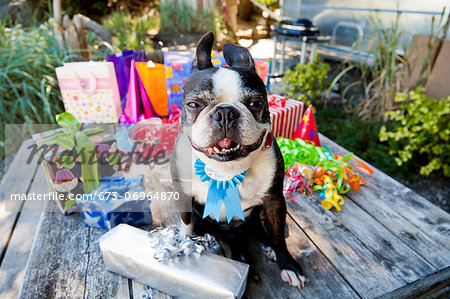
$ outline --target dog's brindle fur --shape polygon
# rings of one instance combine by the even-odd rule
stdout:
[[[277,262],[281,271],[281,277],[290,284],[299,287],[304,286],[304,279],[301,268],[288,252],[285,240],[286,203],[282,193],[284,176],[284,162],[276,141],[272,139],[271,149],[274,153],[276,163],[272,183],[261,200],[262,204],[250,206],[243,211],[247,214],[245,221],[234,219],[229,223],[223,222],[217,222],[209,217],[202,219],[204,204],[196,201],[194,197],[184,193],[183,189],[180,184],[180,172],[175,162],[179,153],[175,150],[171,166],[172,177],[177,189],[180,193],[181,200],[188,200],[192,205],[192,212],[179,212],[184,223],[192,228],[198,234],[211,233],[223,244],[227,244],[231,252],[230,257],[236,260],[245,261],[247,243],[250,233],[256,234],[264,244],[272,246],[275,252]],[[259,123],[270,123],[270,116],[264,84],[255,72],[254,63],[247,49],[227,43],[224,47],[224,55],[228,65],[239,74],[245,87],[251,91],[261,91],[249,95],[263,98],[265,107],[262,112],[252,114]],[[202,80],[200,78],[211,77],[219,70],[213,67],[210,55],[215,35],[208,33],[198,42],[197,53],[197,66],[191,77],[185,86],[184,95],[188,95],[193,92],[204,91],[211,91],[212,80]],[[188,123],[193,124],[198,116],[198,113],[187,113],[183,107],[181,126],[181,134],[183,134],[183,125]],[[180,207],[179,211],[186,211]]]

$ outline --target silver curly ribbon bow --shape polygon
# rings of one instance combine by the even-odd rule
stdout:
[[[173,225],[164,228],[159,227],[149,232],[150,241],[151,247],[157,249],[153,257],[160,262],[165,263],[177,262],[182,255],[188,256],[193,252],[200,254],[204,251],[215,253],[218,253],[221,249],[220,245],[212,235],[206,234],[203,236],[191,236],[181,233],[178,227]]]

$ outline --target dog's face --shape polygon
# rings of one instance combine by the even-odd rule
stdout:
[[[231,44],[226,44],[223,49],[224,57],[229,67],[214,68],[211,62],[211,53],[214,37],[211,33],[205,35],[200,41],[197,47],[197,67],[186,84],[184,90],[182,121],[183,131],[188,135],[192,148],[198,157],[215,168],[223,168],[223,162],[227,162],[237,171],[250,165],[256,154],[263,146],[270,129],[270,116],[265,85],[255,71],[254,62],[247,49]]]

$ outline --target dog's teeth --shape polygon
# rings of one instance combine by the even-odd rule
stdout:
[[[219,150],[219,148],[215,146],[213,148],[214,152],[218,154],[228,154],[234,152],[235,152],[240,149],[240,144],[237,145],[237,146],[233,148],[229,148],[227,149],[223,148]]]

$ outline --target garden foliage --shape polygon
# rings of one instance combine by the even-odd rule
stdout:
[[[317,109],[315,115],[319,132],[323,134],[348,150],[354,153],[364,160],[386,173],[393,174],[411,179],[415,175],[414,168],[414,163],[407,163],[407,165],[398,166],[395,161],[395,157],[388,155],[389,147],[388,143],[379,141],[378,136],[380,129],[384,123],[380,121],[374,122],[369,124],[358,118],[356,118],[351,114],[345,112],[342,106],[332,106],[330,105],[325,108]],[[390,131],[393,127],[392,122],[385,124]]]
[[[60,50],[51,32],[51,27],[48,22],[38,27],[25,28],[20,25],[8,28],[1,24],[0,33],[0,114],[1,121],[0,134],[0,160],[5,156],[5,124],[11,124],[54,123],[54,116],[64,110],[55,75],[55,67],[60,66],[62,62],[70,60],[68,54]]]
[[[102,23],[103,27],[112,33],[113,45],[115,47],[120,51],[132,49],[134,50],[138,50],[142,42],[146,51],[151,51],[151,44],[149,41],[145,42],[148,37],[148,31],[159,27],[159,18],[156,16],[154,11],[151,11],[142,15],[134,15],[129,12],[120,10],[116,10],[104,18],[103,18]]]
[[[404,74],[406,68],[399,67],[399,63],[408,63],[398,53],[399,48],[405,50],[402,44],[402,33],[399,29],[399,21],[400,13],[398,13],[394,22],[389,26],[384,26],[380,19],[375,18],[371,18],[371,24],[374,29],[371,35],[368,39],[368,43],[365,55],[361,57],[359,64],[352,64],[341,71],[331,85],[330,91],[339,80],[342,86],[341,97],[347,106],[347,110],[351,110],[355,116],[369,122],[379,121],[383,119],[385,112],[394,109],[393,93],[401,91],[400,88],[404,85],[402,81],[406,78]],[[352,82],[346,82],[341,79],[346,77],[346,74],[356,69],[359,73],[358,79]],[[365,39],[355,41],[354,48],[360,52],[364,52],[360,47],[365,43]]]
[[[285,75],[283,76],[282,81],[286,86],[286,96],[302,101],[307,105],[312,104],[316,105],[322,103],[322,94],[326,91],[330,84],[330,82],[327,77],[330,66],[326,63],[323,62],[316,58],[312,63],[304,64],[297,64],[293,70],[287,70]]]
[[[399,166],[408,161],[414,159],[421,164],[420,170],[420,174],[427,176],[436,171],[442,170],[444,175],[450,177],[450,124],[449,120],[450,112],[450,95],[449,97],[438,100],[425,96],[423,88],[419,87],[408,94],[402,93],[397,93],[395,97],[395,101],[401,103],[400,110],[390,111],[385,114],[395,123],[395,129],[389,130],[384,126],[381,127],[379,135],[381,141],[388,141],[391,148],[388,153],[394,156],[396,162]]]
[[[215,26],[214,17],[214,12],[206,10],[197,13],[188,2],[184,0],[165,0],[160,2],[160,6],[161,30],[169,30],[181,32],[189,32],[187,33],[214,31]]]
[[[405,34],[399,28],[401,13],[397,13],[395,19],[390,25],[386,26],[379,17],[371,18],[371,27],[374,29],[367,41],[366,51],[366,55],[362,56],[359,66],[353,65],[345,68],[337,77],[341,78],[351,70],[356,68],[360,73],[359,78],[355,81],[346,83],[341,81],[343,89],[341,95],[347,104],[347,109],[351,109],[356,116],[368,122],[381,121],[386,121],[385,112],[399,108],[395,100],[395,93],[408,92],[408,85],[411,68],[407,56],[400,54],[408,52],[405,43]],[[428,48],[423,54],[419,62],[422,76],[424,70],[428,68],[433,50],[437,45],[437,38],[442,32],[445,22],[444,11],[439,20],[432,18],[430,34],[430,40],[428,44]],[[365,40],[360,40],[355,43],[354,48],[362,52],[361,46],[365,44]],[[423,79],[421,75],[415,87],[423,83]],[[334,80],[330,88],[334,87],[338,80]],[[362,88],[362,93],[357,91]]]
[[[55,68],[66,62],[81,60],[79,56],[68,50],[59,48],[52,30],[52,20],[35,27],[24,27],[19,24],[9,28],[0,23],[0,126],[0,159],[4,158],[5,140],[4,124],[50,124],[55,122],[54,116],[64,111],[63,104],[56,79]],[[94,59],[103,59],[105,54],[102,47],[98,47],[98,38],[92,33],[88,33],[87,40]]]

